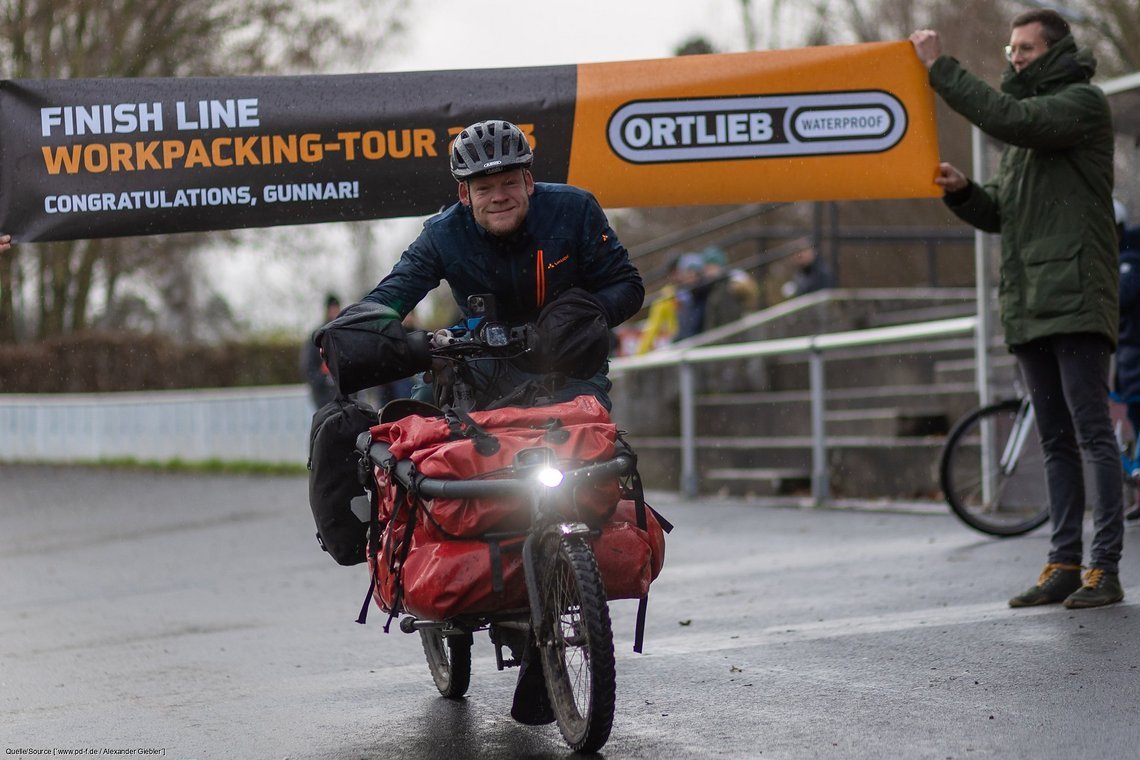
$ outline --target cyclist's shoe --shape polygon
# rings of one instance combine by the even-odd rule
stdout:
[[[1138,503],[1125,513],[1124,517],[1126,521],[1135,521],[1140,520],[1140,503]]]
[[[1048,563],[1040,575],[1036,585],[1009,600],[1009,606],[1017,608],[1037,605],[1061,603],[1081,587],[1080,566],[1056,563]]]
[[[548,694],[542,666],[537,650],[532,644],[528,644],[526,651],[522,658],[519,675],[510,713],[514,720],[527,725],[544,725],[555,722],[556,718]]]
[[[1064,600],[1064,607],[1072,609],[1099,607],[1123,601],[1124,593],[1120,583],[1118,573],[1104,570],[1100,568],[1093,567],[1086,571],[1083,585]]]

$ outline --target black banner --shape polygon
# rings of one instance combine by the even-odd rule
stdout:
[[[93,238],[430,214],[455,200],[455,184],[448,171],[447,149],[454,134],[471,122],[508,114],[536,141],[537,172],[544,181],[566,180],[575,104],[575,66],[511,69],[509,78],[494,70],[400,73],[377,75],[223,78],[0,81],[0,111],[4,122],[0,142],[0,229],[23,241]]]

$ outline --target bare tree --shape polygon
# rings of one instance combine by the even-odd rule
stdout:
[[[1079,13],[1070,16],[1069,21],[1080,36],[1080,42],[1092,46],[1097,52],[1102,74],[1117,75],[1140,69],[1140,4],[1134,0],[1074,0],[1066,5]]]
[[[205,76],[338,71],[367,64],[401,31],[400,15],[410,0],[344,0],[316,3],[289,0],[0,0],[0,77],[8,79]],[[190,281],[194,252],[218,237],[215,233],[63,242],[19,246],[0,261],[0,341],[14,341],[31,333],[40,338],[83,330],[99,320],[97,309],[108,315],[124,311],[115,307],[125,278],[148,273],[171,300],[163,307],[184,310],[180,324],[193,326],[196,300],[168,283]]]

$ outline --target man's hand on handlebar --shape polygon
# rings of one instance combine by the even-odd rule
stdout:
[[[450,329],[444,328],[432,332],[429,337],[432,349],[438,349],[456,343],[459,339],[455,337]]]

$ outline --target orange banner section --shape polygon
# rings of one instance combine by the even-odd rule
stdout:
[[[605,207],[632,207],[777,201],[931,197],[942,195],[933,181],[939,159],[933,94],[911,44],[905,41],[752,53],[697,56],[668,59],[580,65],[568,182],[591,189]]]

